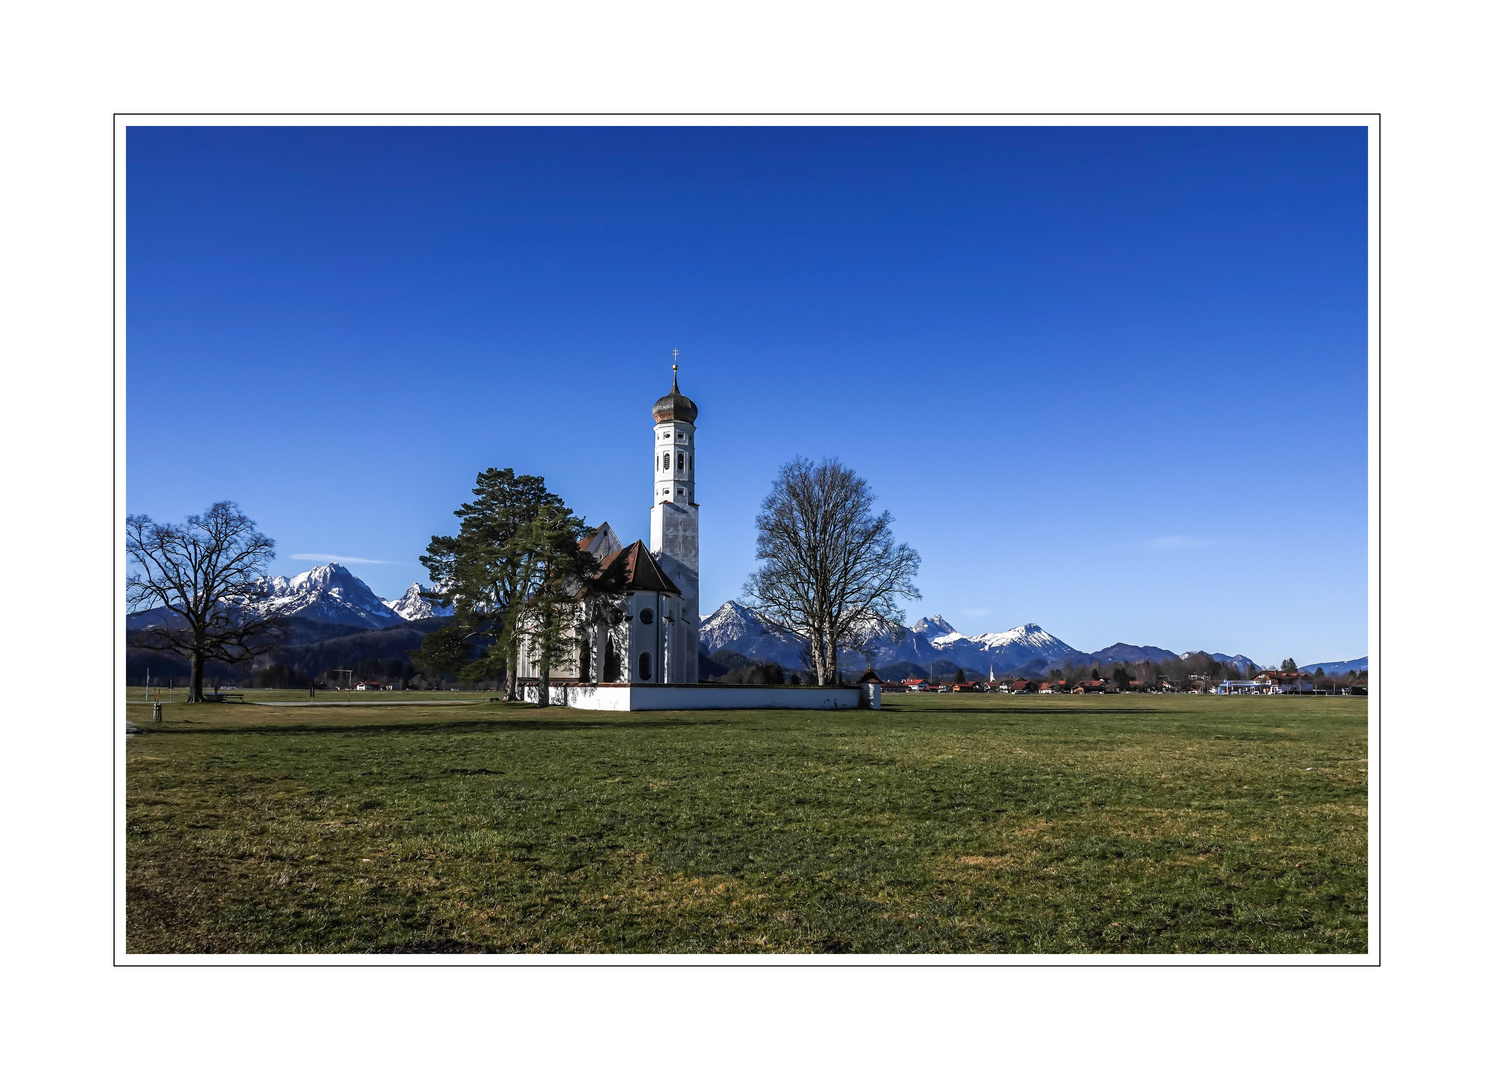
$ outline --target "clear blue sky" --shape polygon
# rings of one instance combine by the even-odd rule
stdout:
[[[589,522],[610,521],[624,541],[647,536],[653,457],[650,404],[668,389],[672,348],[680,349],[681,389],[698,402],[703,612],[736,595],[753,565],[754,515],[781,462],[835,454],[866,477],[924,563],[910,617],[939,612],[970,635],[1034,621],[1080,650],[1124,642],[1312,661],[1353,658],[1367,652],[1367,143],[1363,128],[146,128],[127,134],[127,510],[175,521],[221,498],[236,500],[279,544],[275,572],[293,574],[336,555],[386,597],[425,577],[417,559],[486,466],[540,474]]]

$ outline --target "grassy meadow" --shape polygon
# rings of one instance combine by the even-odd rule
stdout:
[[[305,693],[257,694],[276,705],[167,705],[159,726],[139,699],[127,704],[127,718],[148,732],[126,739],[127,950],[133,953],[1363,953],[1367,951],[1367,707],[1364,699],[1120,695],[1099,697],[889,696],[882,712],[704,712],[611,714],[486,702],[485,695],[425,695],[468,702],[452,706],[297,708]]]

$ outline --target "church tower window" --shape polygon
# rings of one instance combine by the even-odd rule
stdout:
[[[654,621],[654,611],[650,608],[643,608],[639,615],[639,620],[642,625],[651,625]]]
[[[648,652],[640,653],[638,664],[639,677],[641,681],[650,681],[652,676],[652,660],[651,656]]]

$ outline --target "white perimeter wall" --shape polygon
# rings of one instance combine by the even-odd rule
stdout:
[[[680,685],[633,685],[571,686],[551,685],[550,704],[605,711],[628,711],[726,709],[833,709],[880,708],[880,693],[869,695],[863,687],[776,687]],[[526,701],[538,703],[538,686],[527,685],[523,688]]]

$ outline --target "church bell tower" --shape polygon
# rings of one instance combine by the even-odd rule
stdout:
[[[678,367],[675,363],[673,389],[653,405],[655,466],[650,549],[658,564],[681,591],[678,634],[681,640],[683,665],[678,678],[687,683],[698,680],[699,620],[699,569],[698,506],[695,501],[696,457],[695,421],[699,411],[694,402],[680,393],[678,386]]]

